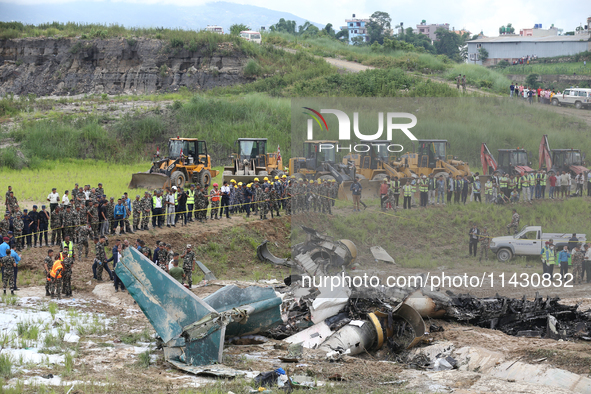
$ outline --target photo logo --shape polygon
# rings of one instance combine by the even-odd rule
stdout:
[[[384,128],[384,117],[386,120],[386,140],[392,141],[393,130],[401,130],[411,140],[416,141],[418,140],[409,129],[417,125],[417,118],[412,114],[407,113],[389,112],[384,116],[383,112],[378,112],[378,130],[375,134],[363,135],[359,129],[359,112],[353,112],[353,131],[356,137],[361,140],[379,140],[383,134]],[[320,112],[308,107],[302,107],[314,113],[303,112],[313,118],[307,120],[307,140],[313,140],[313,128],[314,124],[313,120],[323,129],[322,124],[328,132],[327,122],[321,114],[332,114],[337,117],[338,123],[339,140],[351,140],[351,122],[349,117],[344,111],[333,109],[321,109]],[[411,123],[394,123],[394,119],[409,119]]]

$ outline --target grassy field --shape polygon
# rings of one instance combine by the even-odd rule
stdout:
[[[338,57],[348,60],[379,68],[391,69],[391,68],[427,74],[442,74],[448,79],[452,80],[460,73],[467,75],[467,85],[498,93],[504,94],[511,83],[508,79],[496,71],[478,65],[468,64],[458,64],[443,55],[435,55],[417,52],[406,52],[398,50],[386,51],[373,51],[370,46],[353,46],[327,37],[311,38],[304,39],[285,33],[274,33],[266,35],[266,41],[278,45],[307,52],[321,57]]]
[[[587,154],[591,153],[591,131],[584,121],[558,114],[540,105],[527,105],[526,103],[499,97],[500,98],[426,98],[414,99],[406,98],[384,99],[362,102],[358,100],[338,100],[340,107],[352,110],[360,105],[365,106],[360,121],[359,129],[374,132],[377,128],[377,112],[387,108],[394,108],[398,111],[415,114],[417,118],[417,125],[412,128],[412,133],[419,139],[446,139],[449,143],[446,153],[469,163],[471,170],[481,172],[480,149],[483,142],[487,144],[493,155],[497,158],[497,150],[521,147],[526,149],[530,155],[531,167],[538,169],[538,148],[543,135],[548,133],[550,146],[553,149],[575,147]],[[321,99],[294,100],[294,106],[305,106],[325,108],[335,103]],[[292,146],[299,151],[302,142],[306,137],[306,129],[300,128],[293,131]],[[393,141],[404,145],[404,152],[412,151],[412,143],[401,133],[393,135]],[[305,124],[307,115],[294,111],[294,124]],[[334,138],[334,134],[327,133],[316,129],[313,138],[320,139]],[[336,117],[330,115],[327,119],[329,131],[338,127]]]
[[[19,170],[0,168],[0,191],[2,191],[2,200],[8,185],[12,186],[18,201],[28,201],[21,204],[21,209],[26,208],[31,209],[34,203],[46,203],[46,199],[52,188],[56,187],[59,194],[63,195],[65,190],[71,191],[77,182],[81,186],[89,184],[93,187],[97,186],[99,182],[102,183],[107,195],[116,199],[122,196],[127,191],[131,199],[135,199],[135,195],[143,196],[145,189],[129,189],[128,185],[131,180],[131,174],[137,172],[146,172],[151,165],[145,162],[136,164],[116,164],[93,160],[62,159],[54,161],[44,161],[43,167],[35,169],[26,168]],[[220,175],[213,180],[217,182],[221,181],[221,166],[214,169],[220,170]]]
[[[465,205],[454,205],[438,206],[425,209],[401,210],[395,213],[379,211],[379,200],[369,201],[369,206],[367,210],[348,215],[312,217],[292,220],[292,227],[296,238],[303,232],[297,227],[300,224],[326,232],[337,239],[348,239],[353,241],[360,250],[359,254],[368,257],[370,246],[380,245],[385,248],[400,266],[407,268],[433,269],[442,266],[450,268],[458,268],[472,264],[474,259],[467,259],[468,249],[468,232],[473,222],[481,229],[486,226],[491,237],[507,235],[506,225],[511,222],[512,209],[516,208],[521,217],[520,228],[525,225],[541,225],[544,232],[584,233],[591,237],[591,226],[585,213],[590,200],[586,198],[572,198],[565,201],[546,200],[529,205],[523,204],[505,205],[469,203]],[[530,261],[523,257],[512,260],[509,265],[497,262],[496,257],[489,254],[489,261],[483,266],[505,269],[522,269]],[[339,202],[336,206],[351,206],[351,203]]]
[[[498,72],[504,74],[516,74],[525,75],[529,74],[548,75],[558,74],[563,75],[591,75],[591,64],[584,65],[583,61],[579,62],[562,63],[550,64],[545,64],[539,63],[527,65],[513,65],[503,68],[498,69]]]

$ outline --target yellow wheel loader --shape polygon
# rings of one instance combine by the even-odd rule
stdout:
[[[253,181],[255,177],[261,177],[270,176],[272,177],[284,175],[282,161],[279,152],[267,153],[267,138],[240,138],[234,143],[238,148],[238,152],[232,154],[232,165],[224,167],[222,182],[233,179],[237,182],[248,183]]]
[[[128,188],[159,189],[172,186],[184,187],[186,183],[199,183],[202,187],[209,186],[212,180],[219,172],[211,169],[211,159],[207,152],[207,146],[205,141],[201,141],[195,138],[182,138],[178,137],[169,139],[168,150],[169,156],[164,158],[155,157],[149,171],[144,173],[136,173],[132,175],[132,179]]]
[[[334,180],[339,183],[351,181],[355,178],[355,167],[352,163],[346,164],[336,163],[336,155],[337,141],[320,140],[316,141],[305,141],[303,145],[304,157],[292,157],[289,162],[289,173],[294,177],[299,179],[310,180],[322,179],[323,180]]]

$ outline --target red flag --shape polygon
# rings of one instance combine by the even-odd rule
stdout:
[[[277,149],[278,155],[277,160],[280,161],[281,159],[280,148],[279,144]]]
[[[183,156],[183,151],[181,147],[180,154],[181,159]]]

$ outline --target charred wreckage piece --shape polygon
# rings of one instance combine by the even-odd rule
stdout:
[[[155,329],[161,341],[166,360],[176,367],[192,373],[228,377],[237,376],[237,371],[220,366],[212,367],[207,365],[222,362],[224,340],[250,336],[254,334],[275,338],[304,348],[324,350],[328,359],[335,360],[346,354],[353,355],[368,351],[374,351],[386,346],[393,352],[400,352],[411,348],[426,339],[429,330],[422,317],[447,319],[499,330],[511,335],[533,336],[559,339],[577,337],[590,340],[591,312],[579,312],[577,306],[566,306],[559,303],[557,298],[513,299],[504,297],[480,298],[419,288],[380,287],[376,288],[322,287],[303,287],[300,274],[287,277],[285,286],[267,287],[252,286],[245,288],[227,286],[202,299],[198,297],[133,248],[127,248],[115,271]],[[303,226],[307,236],[306,241],[293,247],[294,260],[280,259],[271,254],[264,243],[257,250],[260,258],[275,264],[285,265],[310,276],[329,275],[350,266],[357,256],[357,249],[351,241],[345,240],[338,241]]]

